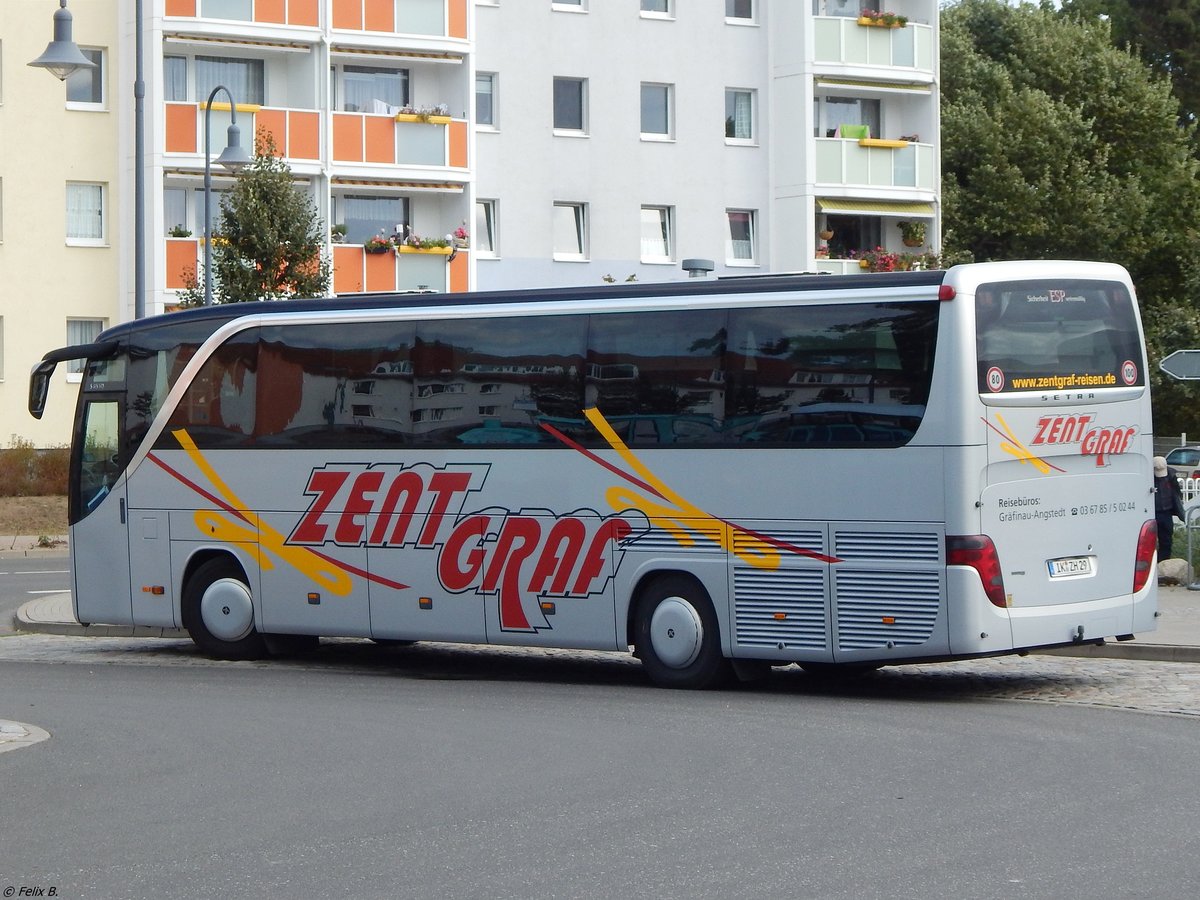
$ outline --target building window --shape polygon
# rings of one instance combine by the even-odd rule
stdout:
[[[494,128],[498,125],[496,113],[496,98],[497,76],[494,72],[476,72],[476,125]]]
[[[751,142],[755,139],[753,125],[755,92],[750,90],[726,89],[725,94],[725,135],[728,141]]]
[[[672,229],[672,216],[670,207],[643,206],[641,210],[641,221],[640,225],[641,243],[640,254],[642,263],[657,263],[670,262],[673,256],[671,235]]]
[[[345,65],[342,71],[342,110],[384,115],[393,115],[409,104],[409,71],[405,69],[392,69],[377,67]]]
[[[104,91],[105,76],[104,53],[99,49],[80,48],[83,55],[94,64],[94,68],[77,70],[69,75],[66,80],[66,97],[68,106],[76,108],[103,108],[105,100]]]
[[[576,203],[555,203],[553,213],[554,255],[555,260],[581,260],[587,257],[586,205]]]
[[[753,0],[726,0],[725,4],[726,8],[725,14],[727,19],[746,20],[753,20]]]
[[[863,6],[862,0],[824,0],[824,15],[834,17],[858,17]]]
[[[164,56],[164,99],[168,102],[184,102],[188,100],[187,77],[187,58],[180,56]]]
[[[755,247],[755,212],[751,210],[727,210],[728,230],[728,238],[726,246],[726,264],[731,265],[750,265],[756,262]]]
[[[641,14],[650,14],[650,17],[661,16],[670,16],[672,11],[670,0],[641,0],[640,7]]]
[[[477,255],[487,257],[496,256],[498,251],[497,232],[497,200],[478,200],[476,204],[476,219],[474,245]]]
[[[555,130],[581,132],[586,132],[586,115],[587,79],[555,77],[553,84],[553,122]]]
[[[68,318],[66,324],[66,345],[71,346],[93,343],[106,326],[106,320],[100,319]],[[74,374],[82,373],[86,364],[86,360],[77,359],[69,361],[67,373]]]
[[[409,222],[408,198],[393,196],[365,196],[345,195],[335,200],[335,221],[346,225],[345,243],[361,244],[372,237],[380,235],[389,236],[402,233]]]
[[[103,244],[105,232],[104,211],[104,186],[100,184],[76,183],[68,183],[66,187],[66,237],[69,244],[96,245]]]
[[[188,212],[188,190],[184,188],[176,188],[168,187],[163,189],[164,217],[164,228],[167,234],[171,233],[172,229],[191,230]]]
[[[643,138],[648,137],[652,139],[669,138],[672,134],[671,122],[672,118],[672,85],[642,83],[641,88],[641,131]]]
[[[265,104],[265,81],[263,60],[244,58],[196,56],[195,61],[196,99],[203,103],[215,87],[222,85],[229,89],[236,103],[243,104]]]
[[[818,100],[816,137],[820,135],[822,126],[826,137],[843,137],[842,130],[844,126],[852,126],[857,137],[862,125],[867,127],[866,137],[876,137],[880,135],[880,101],[875,99],[827,96]]]
[[[552,0],[552,8],[564,11],[586,11],[587,7],[586,0]]]

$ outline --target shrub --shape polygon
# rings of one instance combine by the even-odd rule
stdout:
[[[32,442],[17,438],[8,449],[0,450],[0,496],[36,496],[61,495],[66,493],[69,458],[69,447],[56,447],[39,451]]]

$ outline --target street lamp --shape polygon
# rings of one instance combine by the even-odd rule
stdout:
[[[227,145],[216,161],[234,174],[252,161],[240,145],[240,130],[236,124],[236,104],[229,89],[222,85],[217,85],[210,93],[206,104],[204,136],[205,144],[204,199],[204,306],[212,305],[211,205],[211,159],[209,134],[212,103],[218,92],[223,91],[229,98],[231,113],[231,121],[227,131]]]
[[[95,68],[95,63],[84,56],[72,39],[72,16],[67,8],[67,0],[60,0],[60,8],[54,14],[54,37],[40,57],[28,63],[28,66],[46,68],[60,80],[64,80],[77,70]]]

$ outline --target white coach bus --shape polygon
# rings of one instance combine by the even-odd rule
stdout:
[[[653,682],[696,688],[793,662],[811,670],[973,657],[1129,636],[1153,628],[1156,600],[1151,414],[1140,315],[1127,272],[1113,264],[1037,261],[965,265],[943,272],[750,278],[456,295],[392,295],[201,308],[118,325],[91,344],[49,352],[31,376],[30,410],[40,416],[57,361],[86,359],[74,429],[69,509],[75,611],[80,622],[182,627],[211,656],[239,658],[316,645],[319,635],[635,651]]]

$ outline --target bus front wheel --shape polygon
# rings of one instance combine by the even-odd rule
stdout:
[[[640,599],[634,625],[634,643],[649,678],[660,686],[698,689],[716,686],[727,681],[731,671],[729,661],[722,655],[719,628],[710,598],[700,584],[686,576],[672,575],[659,578],[649,585]]]
[[[203,563],[190,578],[183,594],[183,615],[184,625],[192,639],[202,651],[217,658],[235,660],[256,659],[265,655],[266,648],[262,635],[255,630],[253,597],[240,566],[229,557],[219,557]]]

